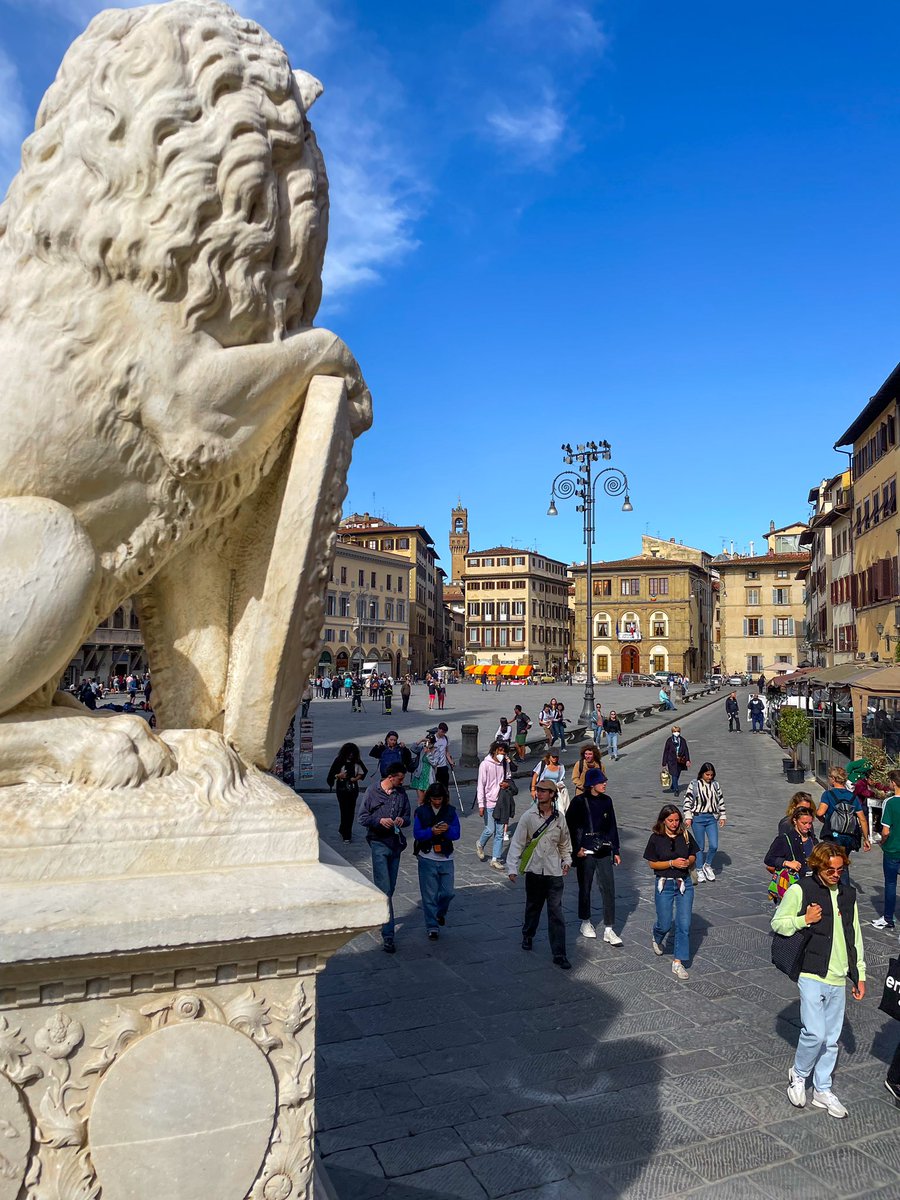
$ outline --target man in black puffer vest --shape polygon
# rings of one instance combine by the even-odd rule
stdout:
[[[853,999],[862,1000],[865,994],[865,960],[855,892],[841,880],[849,862],[847,851],[837,843],[823,842],[816,846],[807,862],[812,874],[788,888],[770,925],[777,935],[788,936],[803,930],[808,937],[800,965],[799,982],[802,1026],[795,1060],[789,1074],[788,1098],[795,1107],[805,1107],[807,1078],[813,1074],[813,1106],[825,1109],[832,1117],[847,1117],[847,1111],[832,1091],[832,1078],[844,1016],[847,977],[851,980]]]

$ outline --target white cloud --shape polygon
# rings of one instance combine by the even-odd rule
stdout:
[[[9,184],[20,166],[20,145],[30,130],[30,121],[23,99],[21,86],[17,70],[11,59],[0,48],[0,197],[4,196]]]
[[[523,107],[513,112],[507,104],[499,105],[487,114],[486,120],[488,131],[494,140],[514,152],[520,159],[532,163],[549,160],[554,155],[566,130],[565,118],[560,110],[552,93],[547,91],[541,104]]]
[[[561,3],[557,0],[498,0],[491,15],[491,23],[506,36],[531,43],[546,53],[559,51],[580,56],[601,54],[608,47],[608,38],[601,22],[593,15],[592,6],[578,3]]]

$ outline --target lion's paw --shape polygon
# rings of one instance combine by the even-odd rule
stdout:
[[[82,743],[72,761],[71,776],[73,782],[91,784],[100,788],[136,787],[148,779],[170,774],[176,767],[175,759],[170,749],[149,728],[143,718],[122,714],[101,720],[91,719],[90,740]]]

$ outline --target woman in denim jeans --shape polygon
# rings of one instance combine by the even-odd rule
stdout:
[[[693,834],[698,846],[696,861],[697,882],[715,881],[716,877],[712,867],[712,862],[718,848],[719,829],[726,824],[725,802],[721,787],[716,781],[715,767],[710,761],[701,765],[696,780],[691,781],[686,791],[683,807],[684,824]]]
[[[621,722],[617,716],[616,710],[612,709],[603,723],[603,728],[606,733],[608,742],[608,749],[611,757],[617,761],[619,756],[618,751],[618,740],[622,730]]]
[[[643,856],[654,872],[656,918],[652,935],[653,952],[659,956],[664,955],[664,942],[674,923],[674,952],[672,972],[680,980],[686,980],[689,976],[684,964],[690,957],[689,938],[694,889],[690,873],[696,860],[697,844],[684,823],[681,811],[675,804],[667,804],[662,807]]]

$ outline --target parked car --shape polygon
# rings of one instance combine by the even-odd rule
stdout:
[[[744,682],[743,676],[739,674],[733,674],[728,677],[727,681],[728,685],[733,687],[742,686]]]
[[[640,673],[622,673],[622,685],[639,686],[645,686],[660,687],[660,682],[655,676]]]
[[[709,675],[708,679],[709,685],[713,687],[721,687],[725,681],[723,675],[716,673]]]
[[[668,671],[658,671],[653,673],[653,678],[660,684],[667,684],[670,674]]]
[[[557,682],[557,677],[553,675],[547,674],[542,674],[539,678],[540,683],[545,684],[552,684]]]

